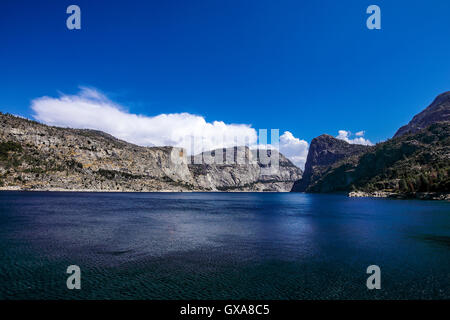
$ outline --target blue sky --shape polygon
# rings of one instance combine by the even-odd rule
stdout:
[[[32,118],[31,101],[42,96],[58,97],[61,93],[76,94],[81,86],[97,89],[112,101],[126,108],[130,113],[154,116],[164,113],[185,112],[202,116],[208,121],[249,124],[254,128],[279,128],[281,133],[288,130],[296,137],[308,141],[323,133],[337,135],[338,130],[366,131],[365,137],[375,142],[391,137],[399,127],[424,108],[440,93],[450,90],[450,2],[446,0],[422,1],[363,1],[299,1],[232,0],[152,1],[27,1],[1,1],[0,9],[0,110]],[[66,29],[66,7],[71,4],[79,4],[82,14],[82,29],[75,31]],[[382,30],[366,29],[366,9],[371,3],[381,7]]]

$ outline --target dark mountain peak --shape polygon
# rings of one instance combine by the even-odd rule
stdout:
[[[398,130],[394,136],[394,138],[399,137],[406,134],[415,133],[435,123],[442,122],[450,121],[450,91],[446,91],[448,92],[443,93],[436,97],[434,101],[425,109],[421,112],[413,117],[413,118],[407,125],[403,126]]]
[[[441,103],[445,102],[449,103],[450,101],[450,91],[447,91],[437,96],[433,102],[434,103]]]
[[[306,163],[305,168],[308,167],[318,165],[329,165],[343,158],[343,157],[357,153],[361,151],[367,150],[367,146],[355,144],[351,144],[343,140],[339,139],[327,134],[323,134],[313,139],[311,142]]]
[[[369,146],[355,144],[351,144],[343,140],[339,139],[327,134],[322,134],[311,141],[304,172],[302,179],[296,182],[293,187],[292,191],[303,192],[316,178],[320,176],[323,170],[324,170],[333,164],[343,159],[368,150]]]
[[[317,137],[313,138],[313,140],[326,140],[324,139],[339,140],[331,135],[327,134],[322,134]]]

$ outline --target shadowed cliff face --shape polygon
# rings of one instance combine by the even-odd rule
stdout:
[[[143,147],[122,141],[100,131],[51,127],[25,119],[0,113],[0,189],[116,191],[290,191],[293,183],[301,177],[302,171],[279,153],[280,165],[278,173],[268,176],[264,175],[264,165],[249,151],[250,156],[257,160],[251,163],[219,165],[189,164],[184,149],[172,147]]]
[[[314,138],[311,142],[302,179],[294,183],[292,190],[294,192],[303,192],[307,191],[309,185],[313,183],[333,164],[347,157],[350,157],[361,153],[368,150],[368,146],[353,144],[349,144],[348,142],[338,139],[326,134],[321,135],[321,136]]]
[[[413,118],[407,125],[403,126],[398,130],[394,136],[394,138],[410,133],[415,133],[429,126],[434,123],[450,121],[450,91],[437,96],[433,103],[424,110],[415,116]]]

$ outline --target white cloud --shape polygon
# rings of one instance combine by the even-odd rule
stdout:
[[[83,87],[78,95],[63,95],[59,98],[43,97],[33,100],[31,106],[35,113],[33,118],[49,125],[100,130],[108,133],[120,139],[143,146],[181,146],[195,153],[220,147],[228,147],[236,144],[236,138],[244,143],[246,138],[251,143],[256,143],[257,139],[256,130],[245,124],[226,124],[221,121],[208,122],[201,116],[185,113],[161,114],[151,117],[129,113],[121,106],[111,101],[105,96],[96,90]],[[196,143],[192,149],[191,142],[191,136]],[[203,140],[203,146],[198,142]]]
[[[349,131],[343,130],[339,130],[338,132],[338,136],[335,138],[340,139],[345,141],[351,144],[371,145],[373,145],[373,143],[369,140],[364,138],[365,131],[360,131],[355,134],[358,137],[351,139],[350,138],[353,134]]]
[[[292,161],[294,164],[303,169],[306,161],[309,146],[307,142],[294,137],[291,132],[285,131],[280,137],[280,152]]]
[[[97,90],[89,88],[82,88],[77,95],[67,95],[63,94],[58,98],[44,96],[33,100],[31,104],[35,119],[49,125],[76,128],[101,130],[123,140],[142,146],[177,146],[186,148],[189,153],[197,153],[218,148],[240,145],[257,145],[257,131],[248,124],[227,124],[222,121],[207,122],[204,117],[187,113],[160,114],[155,116],[148,116],[129,113],[124,107],[113,102]],[[280,151],[294,163],[303,168],[308,148],[308,143],[293,136],[290,132],[286,131],[280,138]],[[195,142],[192,148],[192,138]]]

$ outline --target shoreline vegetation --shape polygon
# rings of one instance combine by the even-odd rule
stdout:
[[[360,191],[353,191],[348,194],[349,197],[360,198],[380,198],[403,199],[407,199],[430,200],[441,200],[450,201],[450,193],[442,192],[428,192],[406,193],[399,193],[383,191],[366,192]]]

